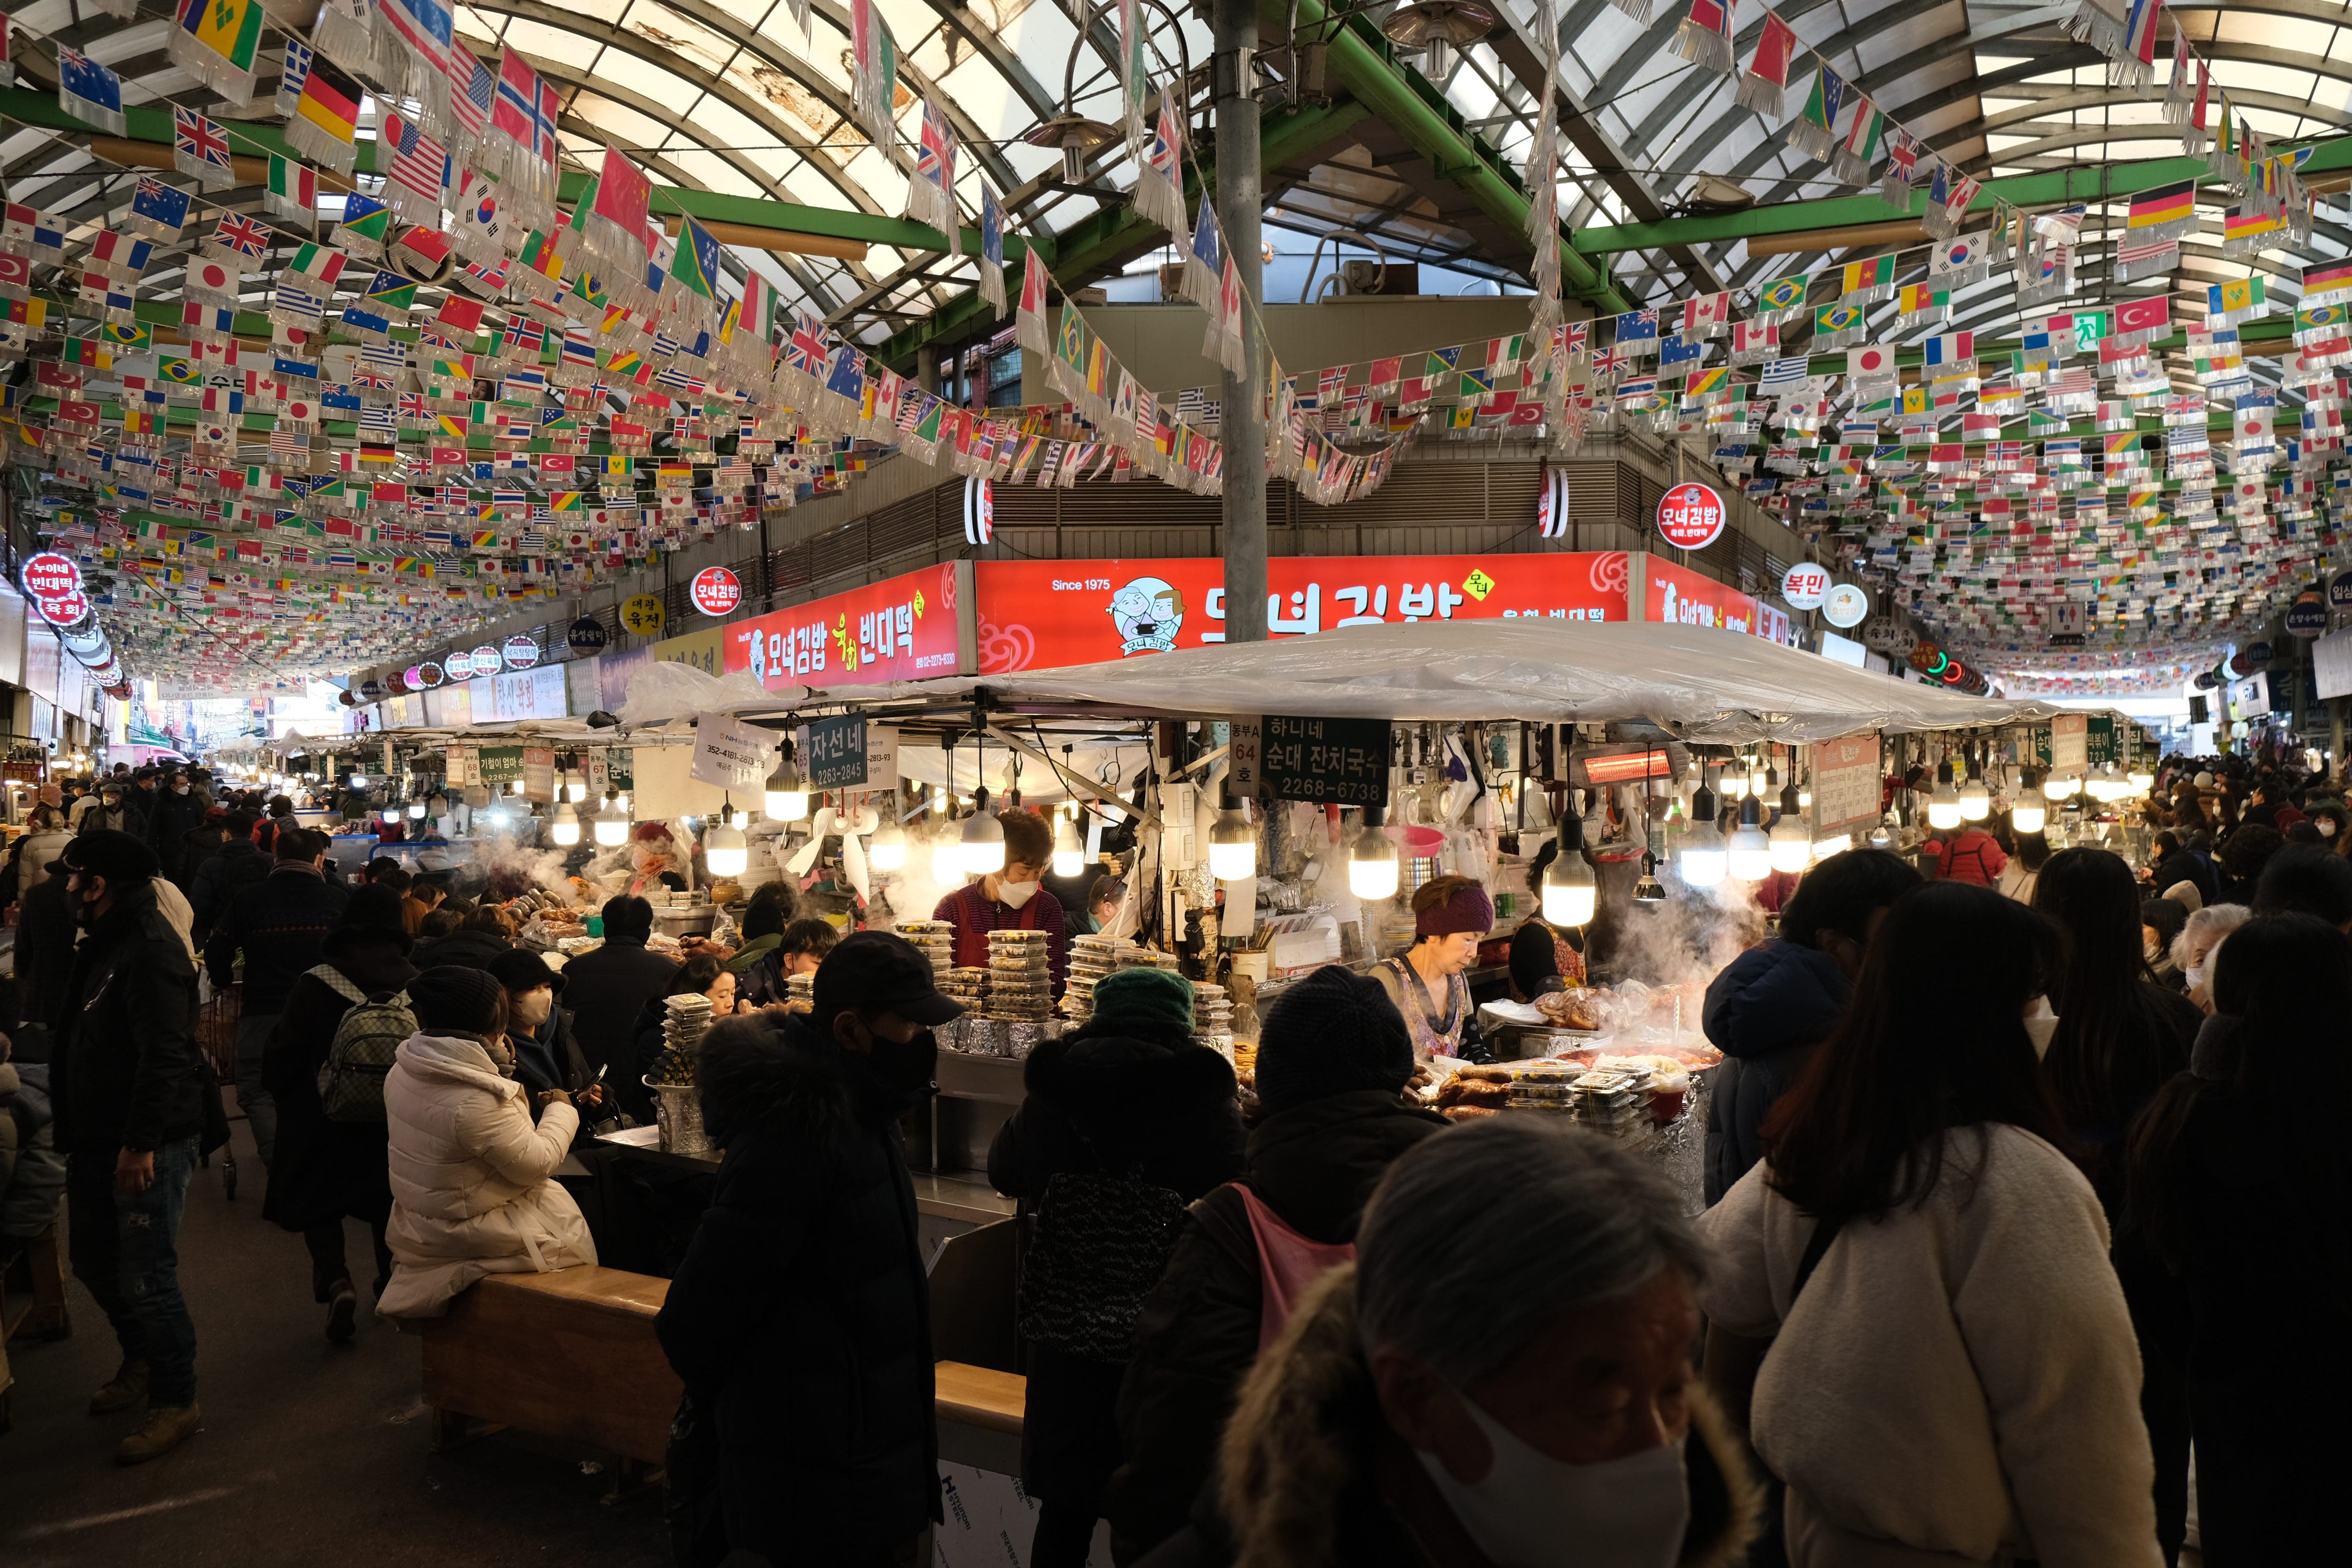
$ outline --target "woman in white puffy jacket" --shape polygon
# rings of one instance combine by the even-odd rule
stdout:
[[[499,983],[481,970],[444,965],[422,973],[407,988],[419,1031],[400,1044],[384,1091],[389,1133],[389,1173],[394,1202],[386,1237],[396,1265],[377,1310],[395,1318],[441,1316],[453,1298],[488,1272],[541,1272],[597,1261],[582,1212],[551,1174],[569,1151],[578,1115],[561,1090],[541,1096],[545,1109],[535,1125],[505,1038],[506,998]]]

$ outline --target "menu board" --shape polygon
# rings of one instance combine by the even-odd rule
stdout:
[[[1262,793],[1272,797],[1361,806],[1388,805],[1391,728],[1387,721],[1267,715],[1260,721],[1261,747],[1258,772]]]
[[[2087,755],[2089,716],[2083,714],[2061,714],[2053,717],[2049,728],[2051,739],[2049,766],[2059,773],[2079,773],[2088,766]]]
[[[533,802],[552,804],[554,798],[554,752],[552,747],[525,747],[523,753],[524,798]]]
[[[1816,842],[1843,835],[1859,837],[1881,820],[1881,742],[1876,733],[1864,733],[1816,743],[1810,749],[1812,766],[1812,832]]]

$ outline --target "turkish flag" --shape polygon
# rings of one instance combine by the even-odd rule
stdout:
[[[2169,323],[2169,297],[2165,294],[2130,300],[2117,305],[2115,313],[2115,329],[2118,333],[2151,331],[2168,329]]]

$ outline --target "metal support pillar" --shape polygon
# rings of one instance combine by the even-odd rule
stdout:
[[[1227,642],[1266,639],[1267,551],[1263,396],[1265,384],[1258,323],[1247,302],[1262,300],[1262,177],[1259,105],[1255,96],[1255,58],[1260,39],[1257,0],[1213,0],[1213,78],[1216,138],[1215,194],[1217,215],[1245,300],[1241,335],[1246,375],[1223,373],[1221,431],[1225,458],[1222,512]]]
[[[922,392],[937,395],[939,388],[939,373],[938,352],[933,346],[926,345],[918,350],[916,363],[918,386]]]

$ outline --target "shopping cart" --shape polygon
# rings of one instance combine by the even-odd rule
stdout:
[[[241,1016],[241,987],[233,984],[201,1003],[197,1026],[198,1042],[213,1068],[219,1089],[233,1086],[236,1081],[238,1025]],[[232,1142],[219,1149],[226,1197],[233,1202],[237,1194],[237,1167]],[[230,1120],[243,1119],[241,1110],[232,1113]],[[207,1155],[202,1163],[208,1165],[211,1158]]]

